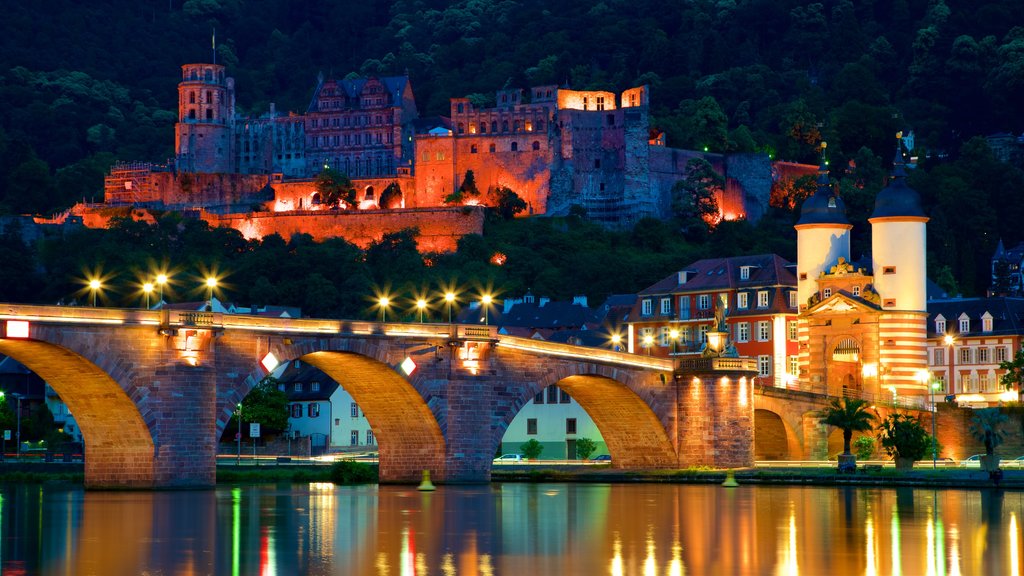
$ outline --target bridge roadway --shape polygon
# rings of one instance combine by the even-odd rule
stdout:
[[[298,359],[318,367],[344,387],[365,412],[379,444],[381,480],[385,482],[416,482],[424,468],[441,482],[488,482],[491,460],[504,433],[519,409],[552,383],[567,391],[593,418],[609,448],[615,468],[648,469],[696,466],[736,467],[753,465],[755,453],[754,428],[764,426],[766,449],[794,459],[822,458],[825,432],[810,412],[824,404],[820,398],[783,398],[753,393],[754,359],[717,358],[681,361],[500,335],[493,326],[383,323],[344,320],[271,318],[203,312],[0,304],[0,353],[21,362],[50,384],[65,402],[83,431],[87,487],[190,487],[214,484],[216,443],[239,401],[279,363]]]

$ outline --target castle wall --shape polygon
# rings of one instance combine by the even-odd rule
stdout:
[[[378,208],[381,193],[392,183],[398,183],[403,195],[403,207],[409,208],[415,196],[415,180],[410,176],[385,177],[353,180],[352,182],[357,191],[357,199],[361,210]],[[271,184],[274,191],[274,201],[267,206],[274,212],[278,212],[298,210],[309,210],[313,204],[313,197],[317,192],[314,180],[310,179],[275,182]]]
[[[452,136],[419,135],[416,140],[415,185],[415,196],[411,202],[407,198],[406,207],[415,207],[441,206],[445,197],[452,193],[461,182],[461,177],[456,181],[454,154],[455,146]]]
[[[201,217],[212,226],[230,227],[240,231],[247,238],[260,238],[270,234],[278,234],[287,240],[296,234],[309,234],[317,241],[340,237],[364,249],[387,234],[414,227],[419,229],[418,247],[421,252],[451,252],[456,250],[458,239],[467,234],[483,234],[484,209],[469,207],[440,208],[367,211],[300,211],[284,213],[262,212],[239,214],[215,214],[203,211]]]

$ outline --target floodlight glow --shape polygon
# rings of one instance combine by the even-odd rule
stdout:
[[[280,363],[276,357],[272,352],[268,352],[265,357],[261,360],[261,364],[268,373],[272,372],[278,367]]]
[[[8,320],[6,324],[6,337],[14,339],[25,339],[29,338],[29,321],[13,320]]]

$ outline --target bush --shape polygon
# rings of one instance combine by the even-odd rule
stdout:
[[[909,458],[915,461],[922,459],[932,446],[931,438],[918,419],[906,414],[895,413],[891,415],[878,427],[881,444],[892,458]]]
[[[378,481],[378,474],[376,469],[368,464],[346,460],[341,460],[332,465],[330,472],[330,478],[333,483],[338,484],[359,484],[374,483]]]
[[[525,459],[532,460],[537,459],[543,451],[543,445],[535,439],[532,439],[520,446],[520,451]]]
[[[576,442],[576,456],[580,459],[585,460],[589,458],[597,448],[596,442],[588,438],[578,438]]]
[[[875,439],[868,436],[862,436],[853,441],[853,447],[858,460],[868,460],[874,454],[876,445]]]

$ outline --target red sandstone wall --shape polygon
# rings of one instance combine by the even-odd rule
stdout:
[[[948,404],[938,404],[937,409],[936,434],[942,447],[942,456],[961,460],[975,454],[984,454],[984,444],[974,439],[970,432],[970,424],[974,413],[972,409],[959,407]],[[994,450],[1003,459],[1012,459],[1024,454],[1024,413],[1018,409],[1014,411],[1003,410],[1009,417],[1009,421],[1003,425],[1004,442]],[[921,420],[927,427],[930,423],[930,419],[926,416]]]
[[[484,208],[455,207],[451,208],[437,208],[360,211],[329,211],[263,212],[244,214],[221,215],[203,212],[202,218],[212,226],[232,227],[238,230],[247,238],[257,238],[276,233],[287,239],[296,234],[309,234],[318,241],[339,236],[365,249],[372,242],[380,240],[384,234],[399,231],[406,228],[417,227],[420,231],[418,246],[421,252],[448,252],[456,250],[458,239],[467,234],[483,234]]]

